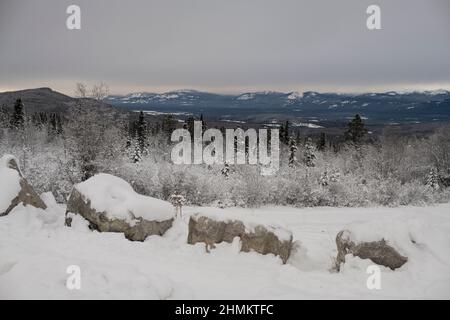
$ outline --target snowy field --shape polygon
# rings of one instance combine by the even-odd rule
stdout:
[[[207,208],[185,208],[183,220],[177,220],[174,226],[163,237],[153,236],[142,243],[127,241],[122,234],[90,232],[82,219],[74,220],[72,228],[64,227],[64,207],[57,205],[47,194],[44,198],[49,207],[46,211],[18,206],[8,216],[0,217],[0,299],[30,298],[49,299],[250,299],[370,299],[429,298],[450,299],[450,204],[426,207],[380,208],[323,208],[301,209],[285,207],[269,207],[258,209],[227,209],[235,214],[260,216],[286,225],[293,233],[297,248],[285,266],[278,257],[270,255],[264,256],[254,253],[240,253],[238,240],[231,244],[220,244],[208,255],[203,244],[191,245],[186,244],[189,215],[199,211],[207,212]],[[388,230],[402,234],[407,233],[417,241],[409,252],[409,261],[401,268],[395,271],[381,267],[382,290],[369,290],[365,284],[369,275],[365,272],[371,261],[349,258],[340,273],[332,272],[331,268],[336,252],[335,237],[348,223],[365,222],[375,227],[385,224]],[[66,289],[67,269],[71,265],[78,265],[81,269],[81,290],[70,290]]]

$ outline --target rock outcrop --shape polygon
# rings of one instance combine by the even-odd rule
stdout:
[[[0,187],[1,198],[0,203],[0,216],[8,215],[17,205],[22,204],[26,206],[31,206],[42,209],[47,209],[46,205],[34,190],[23,175],[18,165],[16,158],[12,156],[5,156],[0,159],[0,180],[1,178]]]
[[[215,219],[211,217],[198,214],[191,217],[189,223],[188,244],[194,244],[200,242],[204,243],[208,246],[212,247],[216,244],[223,242],[231,243],[235,237],[240,237],[242,245],[240,251],[247,252],[253,250],[261,254],[273,254],[279,256],[284,263],[286,263],[290,255],[292,247],[292,234],[288,231],[279,227],[266,226],[261,224],[254,225],[252,228],[248,228],[245,222],[234,219]]]
[[[384,266],[394,270],[404,265],[408,260],[408,258],[401,255],[396,249],[389,245],[385,239],[381,239],[377,241],[364,242],[360,242],[354,239],[351,232],[347,230],[340,231],[336,238],[337,251],[336,266],[337,270],[339,270],[341,263],[345,263],[345,257],[348,253],[363,259],[369,259],[376,264]]]
[[[71,227],[72,217],[73,214],[78,214],[88,221],[91,229],[101,232],[116,232],[123,233],[127,239],[134,241],[144,241],[148,236],[155,235],[162,235],[173,225],[173,209],[170,204],[160,200],[140,195],[134,192],[130,185],[121,179],[116,177],[104,174],[100,174],[95,176],[83,183],[76,185],[72,192],[67,205],[66,220],[66,225]]]

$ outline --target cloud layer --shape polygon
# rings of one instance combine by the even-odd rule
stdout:
[[[387,88],[441,87],[450,85],[450,2],[446,0],[420,0],[376,1],[382,11],[382,30],[370,31],[366,28],[366,8],[374,1],[358,0],[335,1],[265,0],[130,0],[76,0],[66,1],[2,0],[0,4],[0,89],[43,86],[48,86],[71,93],[76,81],[103,81],[110,84],[112,91],[119,92],[141,90],[162,91],[174,88],[193,88],[217,91],[244,91],[252,89],[297,90],[309,89],[354,91]],[[70,31],[65,28],[66,8],[71,4],[80,5],[82,12],[82,31]]]

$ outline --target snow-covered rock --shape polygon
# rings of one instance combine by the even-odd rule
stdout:
[[[408,253],[416,244],[407,227],[400,225],[394,225],[388,221],[380,221],[377,223],[362,223],[350,225],[344,230],[338,233],[336,239],[337,251],[336,266],[339,271],[341,263],[345,263],[345,256],[349,254],[362,259],[369,259],[376,264],[384,266],[394,270],[403,266],[408,260]]]
[[[30,205],[37,208],[46,209],[46,205],[37,194],[23,176],[18,165],[17,159],[11,155],[5,155],[0,160],[0,216],[8,215],[15,207],[21,203],[24,205]]]
[[[190,217],[188,239],[188,244],[195,244],[199,242],[204,242],[209,247],[214,248],[216,244],[223,242],[232,243],[235,237],[241,238],[241,251],[246,252],[253,250],[261,254],[273,254],[278,256],[282,259],[283,263],[286,263],[291,253],[293,237],[291,232],[280,226],[276,226],[272,224],[265,224],[260,221],[253,221],[247,218],[234,216],[229,214],[225,211],[217,209],[212,212],[204,214],[200,213],[194,215]]]
[[[172,226],[174,213],[173,207],[167,202],[157,199],[137,194],[127,182],[117,177],[107,174],[99,174],[75,186],[72,192],[67,205],[66,224],[70,227],[74,214],[78,214],[90,222],[90,227],[101,232],[123,232],[128,240],[139,241],[144,241],[149,235],[162,235]]]

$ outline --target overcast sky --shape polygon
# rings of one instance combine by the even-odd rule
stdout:
[[[0,0],[0,91],[46,86],[69,94],[73,93],[76,82],[106,82],[114,94],[138,91],[163,91],[188,88],[218,92],[240,92],[257,90],[304,91],[308,90],[353,92],[410,89],[450,89],[450,0],[328,0],[69,0]],[[366,27],[366,9],[371,3],[381,6],[382,30],[369,31]],[[66,7],[74,3],[81,7],[81,30],[70,31],[66,27]]]

